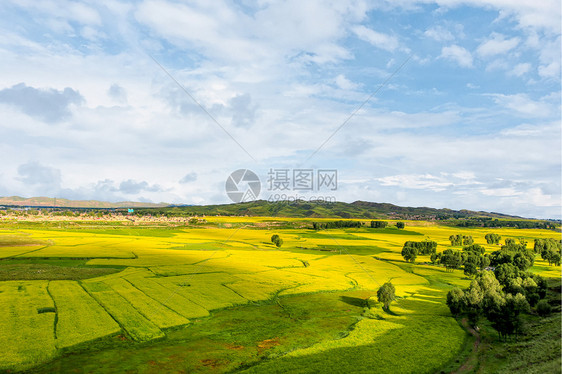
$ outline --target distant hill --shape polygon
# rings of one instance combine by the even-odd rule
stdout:
[[[0,197],[0,205],[11,206],[49,207],[70,208],[141,208],[143,207],[148,208],[165,207],[169,205],[165,203],[155,203],[133,202],[128,201],[124,202],[119,202],[113,203],[94,200],[71,200],[59,198],[39,197],[24,198],[17,196],[13,196],[9,197]]]
[[[170,205],[165,203],[121,202],[114,203],[92,200],[71,200],[59,198],[40,197],[24,198],[16,196],[10,197],[0,197],[0,206],[54,207],[61,208],[87,208],[91,209],[100,208],[135,208],[139,212],[175,215],[217,215],[240,216],[260,216],[306,218],[344,218],[381,219],[451,219],[458,218],[462,219],[487,217],[492,218],[519,219],[523,218],[499,213],[465,210],[440,209],[425,207],[403,207],[387,203],[378,203],[362,201],[356,201],[352,203],[338,202],[333,203],[319,202],[301,202],[297,203],[277,202],[273,203],[262,200],[244,203],[211,205]]]
[[[289,203],[283,202],[272,203],[261,200],[251,202],[232,204],[197,206],[172,206],[154,210],[160,213],[175,215],[179,214],[208,215],[237,215],[306,218],[334,218],[393,219],[440,219],[485,217],[492,218],[504,218],[519,219],[523,217],[512,216],[499,213],[492,213],[479,211],[442,209],[423,207],[403,207],[387,203],[378,203],[358,201],[352,203],[338,202],[334,203],[314,202]]]

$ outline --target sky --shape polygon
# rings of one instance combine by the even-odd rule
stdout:
[[[63,198],[200,204],[231,203],[224,186],[231,173],[242,168],[253,171],[261,182],[259,199],[322,198],[351,202],[358,200],[440,208],[480,210],[540,218],[561,218],[561,12],[559,0],[395,0],[183,1],[161,0],[131,1],[4,0],[0,5],[0,196],[43,196]],[[321,186],[319,172],[337,173],[337,185]],[[302,172],[312,177],[313,184],[303,188]],[[246,190],[251,182],[234,182],[235,189]]]

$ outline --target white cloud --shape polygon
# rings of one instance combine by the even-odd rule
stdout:
[[[424,36],[433,39],[437,41],[451,41],[455,38],[451,32],[447,29],[441,26],[434,26],[424,31]]]
[[[361,1],[298,1],[243,3],[194,1],[190,2],[166,1],[82,3],[100,15],[99,19],[87,10],[60,10],[55,2],[22,1],[1,9],[19,14],[4,17],[0,35],[0,70],[5,89],[24,81],[27,88],[47,87],[60,95],[67,86],[84,97],[81,105],[59,106],[66,117],[55,124],[38,115],[25,115],[21,105],[3,103],[0,123],[1,193],[34,195],[47,193],[45,188],[18,173],[17,167],[35,159],[61,173],[51,191],[58,196],[115,200],[144,198],[177,203],[225,203],[224,181],[229,173],[244,166],[267,175],[267,168],[298,164],[335,131],[402,59],[403,52],[411,47],[413,59],[310,160],[311,167],[339,168],[343,180],[356,182],[342,185],[337,198],[346,202],[356,199],[442,207],[490,210],[541,216],[559,215],[550,203],[560,185],[559,72],[559,41],[542,25],[528,30],[510,4],[459,2],[450,6],[475,6],[474,11],[494,15],[501,8],[505,17],[483,28],[472,18],[464,18],[460,12],[433,12],[434,5],[407,8],[421,13],[419,31],[412,30],[411,13],[400,13],[393,7],[370,9],[380,3]],[[522,41],[504,55],[485,57],[488,71],[470,53],[493,37],[490,30],[502,35],[504,41],[518,37]],[[145,53],[150,52],[258,161],[254,163]],[[462,71],[462,82],[445,76],[435,58],[442,51],[442,58],[472,69]],[[512,189],[515,196],[475,193],[477,187],[485,190]],[[509,74],[538,82],[528,90],[522,79],[512,79]],[[465,88],[480,88],[495,95],[483,97]],[[363,38],[377,47],[364,46]],[[507,182],[496,182],[497,175]]]
[[[389,51],[394,51],[399,48],[399,42],[397,38],[393,36],[375,31],[364,26],[360,25],[353,28],[352,31],[361,39],[371,44],[376,47]]]
[[[496,103],[512,111],[524,116],[529,116],[537,118],[541,118],[551,116],[553,113],[554,107],[548,102],[550,98],[546,97],[540,101],[532,100],[527,94],[522,93],[518,94],[509,95],[499,94],[495,94],[491,95]]]
[[[501,54],[504,54],[512,50],[518,46],[520,42],[520,38],[516,37],[510,39],[506,39],[502,34],[493,33],[490,39],[480,44],[476,51],[479,56],[486,58]]]
[[[466,49],[457,45],[450,45],[452,46],[443,47],[441,53],[440,57],[454,61],[461,67],[469,68],[473,67],[473,58],[470,52]]]
[[[531,64],[529,63],[520,63],[516,65],[515,65],[509,74],[519,77],[531,71]]]
[[[359,87],[359,85],[347,79],[342,73],[335,78],[335,83],[340,89],[345,90],[353,90]]]
[[[429,174],[414,174],[412,175],[397,175],[384,177],[376,179],[384,186],[398,186],[411,189],[426,189],[438,192],[454,185],[450,182],[446,181],[441,177],[439,177]]]
[[[451,8],[463,5],[470,5],[476,7],[492,8],[498,10],[503,17],[512,17],[519,23],[520,27],[542,30],[555,34],[560,33],[560,15],[561,5],[559,0],[543,0],[539,1],[527,0],[435,0],[436,3],[445,8]]]

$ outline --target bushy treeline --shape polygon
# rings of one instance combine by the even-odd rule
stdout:
[[[437,243],[434,241],[424,240],[419,242],[413,241],[406,241],[403,246],[402,252],[401,253],[405,260],[409,262],[415,262],[415,260],[419,254],[424,255],[430,255],[436,253]]]
[[[550,265],[560,265],[561,261],[562,244],[561,242],[551,238],[545,239],[535,239],[534,248],[534,252],[540,254],[542,259],[548,261]]]
[[[482,316],[490,321],[492,326],[502,338],[520,333],[522,324],[520,314],[529,312],[531,307],[539,304],[539,300],[546,297],[547,284],[544,278],[538,275],[525,272],[511,273],[507,276],[499,278],[493,273],[489,271],[483,271],[473,280],[469,288],[463,290],[457,287],[448,292],[446,302],[452,314],[457,315],[466,315],[474,326]]]
[[[450,221],[454,226],[461,227],[492,227],[496,228],[507,227],[523,229],[528,229],[532,228],[541,229],[552,229],[556,228],[555,222],[530,220],[516,220],[494,219],[487,217],[477,217],[473,218]]]
[[[521,271],[525,271],[534,264],[535,255],[533,251],[526,247],[526,243],[522,238],[520,243],[516,243],[513,238],[508,238],[505,240],[506,244],[501,246],[500,250],[492,252],[490,255],[491,266],[498,267],[503,264],[510,264],[516,267]]]
[[[363,223],[360,221],[348,221],[341,220],[337,221],[317,222],[312,222],[312,228],[315,230],[327,229],[340,228],[358,228],[362,227]]]
[[[452,246],[455,246],[470,245],[474,243],[472,236],[459,234],[457,235],[451,235],[449,238],[450,241]]]
[[[489,233],[485,235],[485,238],[487,242],[487,244],[499,244],[500,240],[501,240],[501,236],[497,234],[493,233]]]
[[[387,227],[388,223],[384,221],[371,221],[370,223],[370,227],[373,228],[385,228]]]
[[[435,253],[431,255],[430,259],[433,264],[442,264],[449,271],[453,271],[462,267],[464,267],[464,273],[469,276],[477,274],[479,268],[482,270],[486,268],[490,265],[490,257],[484,254],[485,252],[485,248],[477,244],[473,244],[464,247],[462,252],[458,250],[448,249],[440,253]]]

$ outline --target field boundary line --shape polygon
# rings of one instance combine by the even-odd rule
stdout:
[[[176,311],[171,308],[165,304],[152,297],[140,289],[132,283],[127,279],[125,278],[120,278],[122,279],[128,283],[134,288],[138,290],[138,291],[142,293],[147,297],[151,299],[157,303],[160,304],[177,315],[187,319],[188,321],[188,323],[190,323],[189,319],[186,317],[180,314]]]
[[[201,263],[208,261],[214,257],[219,250],[217,249],[207,258],[203,260],[197,262],[191,265],[195,266]],[[237,232],[243,228],[247,227],[249,225],[245,225],[236,229],[226,240],[219,244],[222,244],[220,245],[227,243]],[[177,285],[176,286],[172,293],[165,301],[166,302],[177,293],[181,286]],[[192,278],[195,274],[188,274],[187,273],[188,277],[185,281],[187,281]],[[230,255],[226,257],[226,258],[230,257]],[[204,308],[204,307],[200,305],[200,306]]]
[[[82,282],[78,281],[77,283],[81,286],[84,291],[97,303],[99,304],[101,308],[103,308],[108,315],[116,322],[121,329],[121,333],[128,335],[132,340],[132,338],[122,324],[117,320],[113,314],[109,312],[105,306],[93,295],[83,286]]]
[[[58,315],[58,310],[56,302],[49,289],[49,287],[52,281],[50,280],[49,280],[46,287],[46,291],[50,298],[52,299],[55,311],[55,316],[53,326],[53,332],[55,343],[55,349],[57,346],[56,341],[58,340],[57,335]]]

